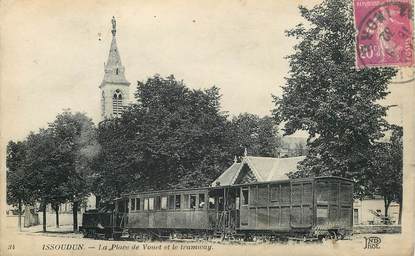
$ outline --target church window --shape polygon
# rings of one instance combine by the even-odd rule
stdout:
[[[113,114],[114,116],[118,116],[121,115],[123,107],[123,100],[122,96],[121,91],[117,89],[113,95]]]
[[[116,69],[116,75],[120,74],[119,73],[119,69],[117,67]]]

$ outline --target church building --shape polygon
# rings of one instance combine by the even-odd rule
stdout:
[[[129,93],[129,88],[130,82],[128,82],[125,76],[125,69],[122,64],[119,51],[117,46],[116,37],[116,21],[114,16],[112,19],[112,40],[110,48],[109,55],[107,61],[104,65],[104,77],[99,87],[101,91],[101,116],[102,120],[115,117],[120,116],[123,109],[128,103]]]

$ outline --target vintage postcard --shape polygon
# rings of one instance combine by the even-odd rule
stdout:
[[[0,254],[8,256],[33,255],[136,255],[413,255],[415,232],[414,214],[415,158],[415,71],[413,49],[413,0],[283,0],[279,1],[229,0],[196,1],[192,0],[142,1],[71,0],[49,1],[2,0],[0,4],[1,185]]]

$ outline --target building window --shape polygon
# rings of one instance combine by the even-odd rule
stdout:
[[[119,73],[119,69],[117,67],[116,69],[116,75],[120,74]]]
[[[354,209],[353,212],[353,224],[359,224],[359,213],[358,209]]]
[[[199,194],[199,208],[204,208],[205,202],[205,194]]]
[[[123,99],[121,91],[118,89],[114,92],[113,97],[113,115],[117,116],[121,115],[123,107]]]

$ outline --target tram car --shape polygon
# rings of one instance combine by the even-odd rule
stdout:
[[[338,177],[319,177],[295,179],[279,179],[267,181],[259,178],[265,176],[254,165],[252,160],[250,164],[244,162],[233,168],[233,173],[227,170],[213,183],[211,187],[154,191],[148,191],[126,194],[116,200],[114,213],[108,218],[107,225],[100,231],[97,227],[96,221],[93,223],[84,216],[82,230],[87,235],[103,233],[108,237],[119,238],[124,235],[137,240],[183,238],[202,238],[207,239],[215,237],[250,240],[262,239],[269,240],[278,240],[287,238],[304,239],[316,239],[326,237],[340,239],[352,233],[353,189],[353,181]],[[226,183],[221,186],[220,181]]]

